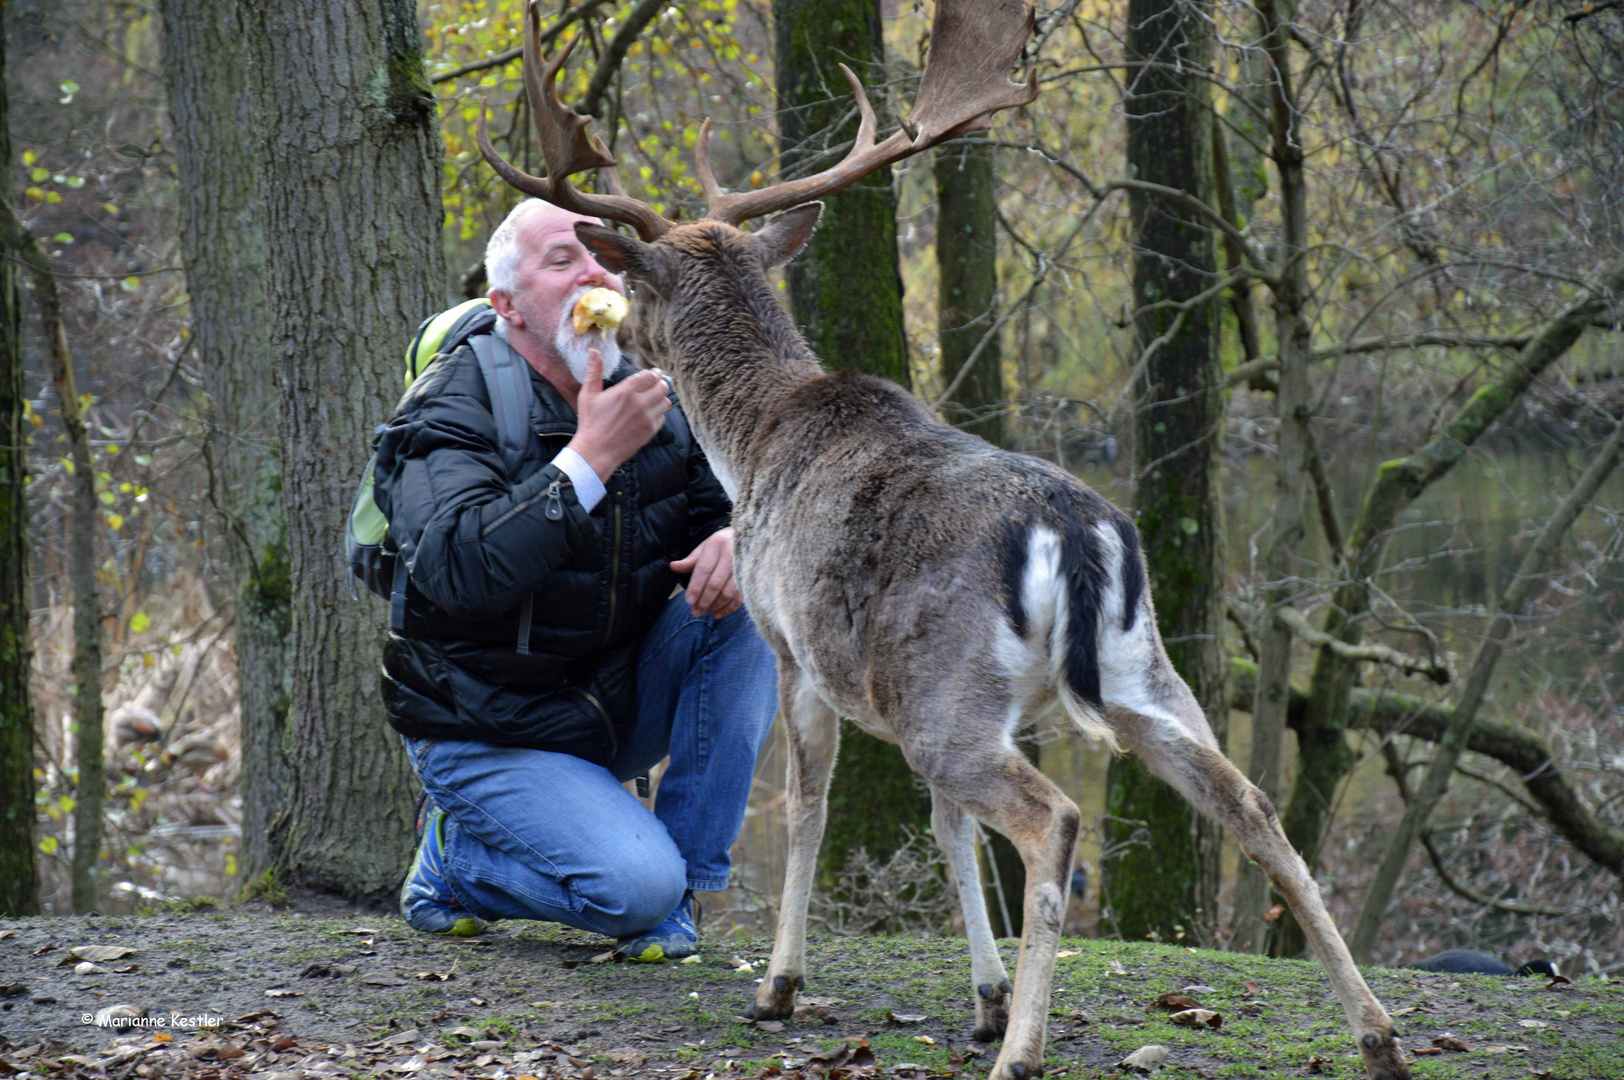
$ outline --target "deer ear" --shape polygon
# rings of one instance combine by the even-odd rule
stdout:
[[[774,217],[763,227],[752,235],[764,264],[769,268],[783,264],[800,252],[810,240],[823,208],[822,202],[812,202],[786,211]]]
[[[615,274],[628,276],[640,284],[645,284],[661,295],[669,292],[671,276],[663,252],[653,245],[606,227],[586,222],[577,222],[574,226],[575,235],[604,268]]]

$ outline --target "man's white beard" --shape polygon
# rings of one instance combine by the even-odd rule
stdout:
[[[555,348],[578,383],[584,383],[590,349],[597,349],[601,356],[604,382],[618,371],[624,360],[615,332],[592,328],[583,334],[575,334],[573,323],[573,310],[579,299],[589,289],[581,288],[571,294],[561,312],[554,338]]]

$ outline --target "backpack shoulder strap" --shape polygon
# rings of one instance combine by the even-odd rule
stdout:
[[[516,474],[529,440],[528,422],[532,395],[528,363],[505,341],[494,334],[480,334],[467,339],[478,360],[491,402],[502,457],[510,478]]]

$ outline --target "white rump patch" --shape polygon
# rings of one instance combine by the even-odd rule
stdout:
[[[1115,752],[1121,750],[1117,738],[1105,717],[1095,708],[1072,693],[1065,679],[1065,647],[1069,607],[1061,558],[1061,541],[1059,535],[1049,527],[1039,526],[1033,529],[1028,542],[1028,554],[1020,597],[1028,622],[1027,645],[1045,659],[1040,668],[1047,689],[1056,695],[1076,730],[1092,743]]]

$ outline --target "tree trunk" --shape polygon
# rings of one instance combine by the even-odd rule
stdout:
[[[226,530],[235,599],[234,626],[242,731],[243,877],[250,882],[272,864],[267,838],[275,833],[289,793],[284,748],[288,706],[285,644],[289,629],[288,570],[276,414],[266,406],[280,397],[269,350],[263,277],[266,265],[246,12],[240,6],[200,0],[161,0],[166,86],[180,181],[181,234],[194,345],[212,405],[212,423],[206,449],[210,466],[210,494]]]
[[[413,4],[407,0],[321,0],[298,7],[254,0],[247,6],[252,29],[263,200],[269,346],[280,375],[281,476],[288,545],[288,787],[284,812],[266,837],[271,864],[286,885],[356,897],[388,897],[397,887],[411,849],[410,820],[417,789],[399,741],[389,733],[376,688],[385,616],[379,604],[351,601],[342,543],[344,524],[375,425],[388,416],[399,394],[398,344],[425,315],[444,305],[438,131]]]
[[[106,797],[102,685],[101,614],[96,572],[95,535],[100,509],[95,488],[95,470],[86,426],[81,412],[56,279],[43,250],[17,217],[8,200],[0,200],[0,232],[4,233],[4,250],[15,253],[29,271],[51,360],[53,379],[70,448],[72,490],[69,571],[74,609],[74,655],[71,667],[75,684],[75,736],[77,776],[74,803],[74,844],[71,862],[71,903],[74,914],[94,911],[98,902],[98,875],[103,812]]]
[[[35,801],[32,712],[30,690],[31,653],[28,598],[28,510],[26,490],[27,431],[24,418],[26,400],[21,310],[22,296],[13,246],[6,244],[0,262],[0,572],[0,918],[39,914],[39,882],[35,842]],[[0,32],[0,164],[12,175],[5,35]],[[0,190],[5,217],[12,218],[10,180]],[[0,0],[0,28],[9,24],[9,2]]]
[[[1217,302],[1177,308],[1216,284],[1217,255],[1213,231],[1186,211],[1143,192],[1129,192],[1135,239],[1133,273],[1136,342],[1146,361],[1135,395],[1136,508],[1162,636],[1174,666],[1189,684],[1222,745],[1227,733],[1227,661],[1222,650],[1225,569],[1219,465],[1225,407]],[[1107,793],[1108,843],[1123,843],[1140,820],[1149,824],[1153,846],[1131,846],[1105,866],[1102,891],[1118,933],[1128,939],[1213,939],[1222,833],[1131,756],[1111,762]],[[1129,7],[1128,57],[1160,61],[1133,74],[1126,101],[1129,174],[1212,202],[1212,122],[1208,82],[1192,73],[1205,72],[1211,53],[1207,5],[1191,0],[1132,0]]]
[[[896,204],[889,168],[824,200],[824,210],[810,245],[785,271],[791,309],[810,346],[829,368],[872,373],[908,385],[910,380],[902,311],[902,288],[895,233]],[[856,137],[856,112],[844,126],[838,122],[849,109],[850,88],[836,66],[843,61],[871,86],[883,63],[879,0],[773,0],[774,38],[782,176],[789,177],[826,167],[819,154]],[[850,851],[862,847],[882,863],[902,842],[905,824],[924,835],[929,829],[929,796],[918,788],[899,749],[863,733],[842,720],[840,761],[832,782],[827,831],[820,862],[827,879],[837,877]]]
[[[936,228],[936,254],[939,277],[938,312],[943,387],[959,384],[944,407],[946,420],[1003,448],[1008,445],[1002,351],[997,330],[997,204],[994,148],[983,145],[960,145],[937,149],[934,164],[938,209]],[[974,365],[960,377],[967,363]]]
[[[1481,388],[1429,442],[1408,456],[1383,463],[1348,536],[1349,575],[1334,594],[1324,630],[1347,643],[1358,643],[1370,600],[1368,581],[1380,566],[1389,533],[1407,507],[1433,483],[1445,475],[1488,428],[1520,399],[1523,393],[1577,342],[1591,322],[1624,292],[1624,267],[1615,267],[1592,294],[1582,297],[1540,328],[1514,361]],[[1322,647],[1317,654],[1304,718],[1298,729],[1299,769],[1281,822],[1288,838],[1313,868],[1325,834],[1337,786],[1356,761],[1344,737],[1350,725],[1350,704],[1358,674],[1358,662]],[[1297,956],[1307,945],[1289,912],[1277,923],[1268,948],[1272,955]]]
[[[1451,720],[1394,835],[1390,840],[1361,907],[1349,948],[1356,962],[1369,964],[1381,924],[1415,842],[1421,835],[1432,812],[1446,792],[1487,691],[1488,684],[1514,623],[1545,582],[1541,575],[1554,558],[1567,531],[1591,501],[1618,464],[1624,441],[1624,422],[1620,423],[1558,509],[1553,513],[1520,564],[1498,606],[1499,614],[1494,618],[1468,672]]]

